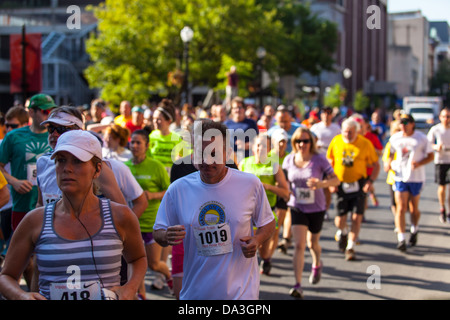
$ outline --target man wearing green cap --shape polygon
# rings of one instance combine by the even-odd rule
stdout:
[[[11,195],[13,203],[12,214],[12,227],[14,231],[25,214],[35,208],[38,196],[38,192],[36,174],[36,160],[43,154],[51,150],[48,144],[48,133],[45,126],[39,124],[46,120],[51,110],[57,106],[49,95],[43,94],[36,94],[30,98],[27,105],[28,111],[31,121],[30,125],[10,131],[5,137],[0,146],[0,169],[7,181],[12,186]],[[29,286],[31,282],[31,263],[24,275]],[[12,166],[10,175],[4,168],[8,162]]]
[[[35,207],[37,199],[36,172],[36,164],[37,158],[50,150],[47,139],[48,133],[45,126],[41,126],[40,123],[46,120],[50,111],[57,106],[51,97],[45,94],[36,94],[29,99],[28,107],[28,111],[31,121],[30,125],[12,131],[8,133],[0,146],[0,169],[6,178],[8,182],[13,188],[11,193],[13,201],[13,228],[17,227],[18,224],[26,213]],[[9,161],[11,164],[11,174],[8,174],[3,168]]]

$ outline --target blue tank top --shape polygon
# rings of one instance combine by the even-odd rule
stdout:
[[[51,283],[66,283],[73,274],[73,267],[79,269],[80,281],[99,281],[104,288],[110,288],[120,284],[120,273],[123,244],[122,240],[114,225],[112,217],[109,199],[99,199],[101,206],[101,216],[103,221],[102,226],[96,234],[91,235],[93,247],[89,238],[82,240],[73,240],[65,239],[56,234],[53,223],[54,219],[55,202],[47,204],[45,208],[43,227],[40,235],[36,244],[35,251],[39,273],[39,281],[40,293],[49,300],[50,298],[50,287]]]

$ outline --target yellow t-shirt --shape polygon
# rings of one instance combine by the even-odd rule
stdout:
[[[378,157],[372,144],[369,140],[360,135],[358,135],[355,141],[351,143],[345,143],[341,134],[335,136],[331,142],[327,151],[327,157],[332,163],[335,173],[341,182],[352,183],[362,178],[367,178],[367,167],[370,166],[378,161]]]
[[[119,115],[114,118],[114,123],[121,126],[125,128],[126,127],[125,125],[127,121],[131,120],[131,116],[129,117],[128,118],[123,115]]]
[[[382,158],[383,163],[384,162],[386,162],[389,160],[390,156],[390,142],[387,142]],[[395,175],[395,173],[393,170],[389,170],[388,174],[387,175],[386,183],[390,185],[393,185],[395,181],[394,179]],[[396,158],[396,152],[394,155],[394,161]]]
[[[3,174],[2,173],[1,171],[0,174],[0,189],[1,189],[8,184]]]

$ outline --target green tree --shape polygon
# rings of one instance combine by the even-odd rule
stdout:
[[[368,108],[370,104],[370,99],[366,96],[364,94],[362,90],[360,90],[356,92],[353,104],[354,109],[358,112],[362,112]]]
[[[336,83],[325,96],[324,98],[324,102],[325,106],[334,107],[340,107],[343,103],[345,101],[346,93],[347,95],[347,90],[338,83]]]
[[[87,50],[94,64],[87,68],[85,74],[91,87],[101,88],[101,94],[103,98],[117,105],[121,99],[128,99],[136,103],[143,102],[151,93],[168,94],[168,74],[182,68],[183,44],[179,34],[181,29],[188,24],[194,31],[194,38],[190,46],[190,82],[194,85],[200,84],[214,87],[219,83],[218,74],[222,66],[222,55],[227,55],[236,61],[256,61],[255,48],[269,38],[278,36],[282,25],[274,19],[275,14],[270,11],[265,11],[252,0],[233,0],[224,2],[220,0],[108,0],[92,9],[99,20],[98,33],[87,42]]]
[[[239,75],[240,80],[238,83],[239,90],[238,91],[238,95],[242,96],[246,96],[249,94],[249,90],[248,86],[249,82],[253,80],[254,75],[253,64],[247,61],[237,61],[228,55],[223,53],[222,57],[220,69],[217,75],[218,82],[214,89],[224,92],[228,81],[226,74],[230,70],[231,66],[235,66],[237,71]]]
[[[430,82],[430,95],[444,96],[447,102],[450,101],[450,59],[443,59],[439,64],[438,69],[433,77]]]
[[[295,6],[300,15],[300,28],[297,21],[288,26],[288,10],[276,5],[270,6],[267,1],[247,0],[106,0],[97,7],[91,7],[95,15],[99,19],[98,32],[87,41],[87,49],[93,63],[84,73],[91,87],[100,88],[102,98],[117,106],[124,98],[136,103],[143,103],[151,94],[168,95],[177,95],[180,91],[180,84],[174,80],[173,74],[179,76],[184,69],[183,52],[184,48],[180,36],[180,30],[187,25],[194,29],[194,38],[189,47],[189,80],[192,85],[204,85],[218,89],[224,88],[225,73],[232,64],[237,65],[240,78],[240,87],[244,95],[249,83],[255,79],[258,60],[255,49],[260,46],[266,47],[267,55],[264,61],[264,69],[271,74],[299,74],[304,71],[315,71],[332,68],[330,49],[336,35],[329,35],[333,32],[330,24],[308,14],[308,10]],[[324,37],[329,37],[327,42],[322,41]]]
[[[308,3],[304,4],[296,0],[259,0],[265,8],[277,7],[277,17],[282,23],[283,27],[282,40],[277,46],[277,57],[280,63],[278,71],[280,75],[299,75],[304,72],[308,72],[316,76],[320,74],[322,70],[332,71],[334,63],[333,54],[337,48],[338,33],[336,24],[330,21],[320,18],[317,14],[313,14]]]

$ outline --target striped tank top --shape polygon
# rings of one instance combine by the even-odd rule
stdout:
[[[101,206],[102,226],[96,234],[91,235],[93,245],[93,249],[89,238],[82,240],[69,240],[57,235],[54,229],[53,219],[56,201],[46,205],[45,210],[43,226],[41,233],[36,244],[35,251],[39,273],[39,281],[40,293],[49,300],[50,298],[50,287],[51,283],[65,283],[74,276],[74,266],[79,272],[80,281],[98,281],[102,284],[104,288],[110,288],[120,284],[120,279],[121,259],[123,247],[122,239],[116,229],[113,221],[109,199],[99,199]]]

